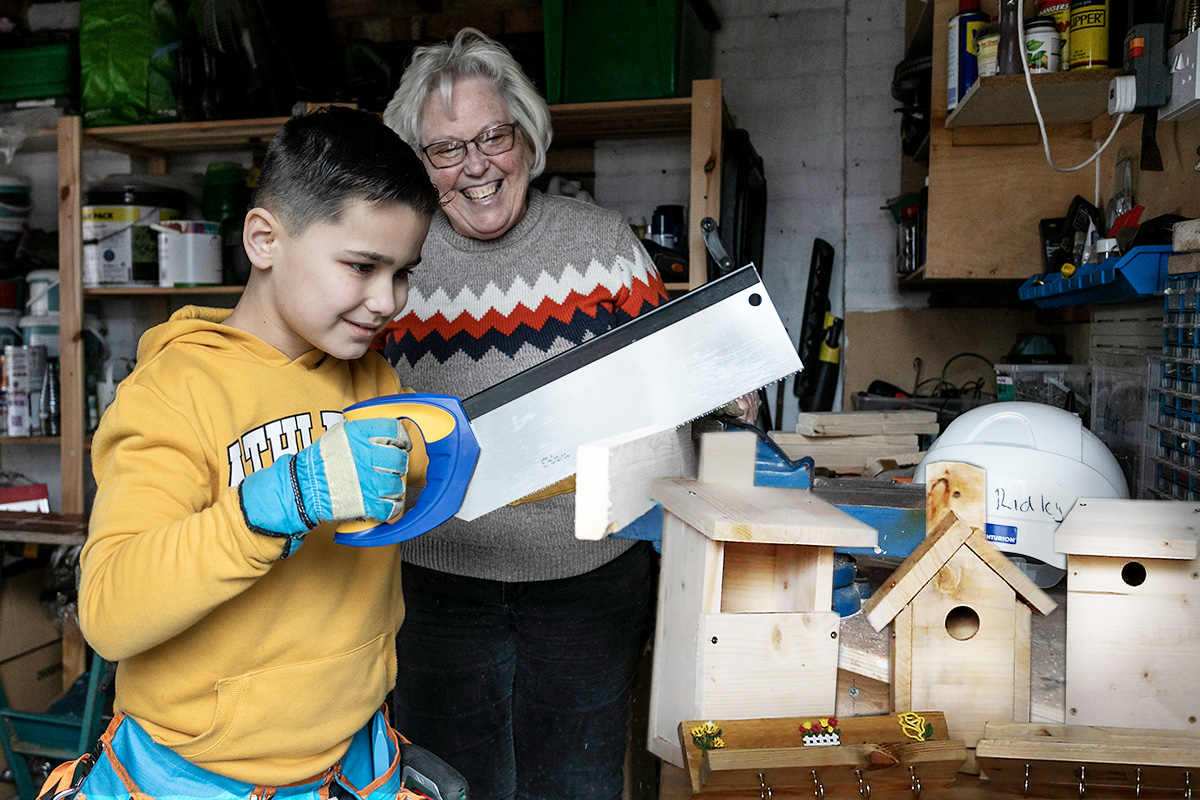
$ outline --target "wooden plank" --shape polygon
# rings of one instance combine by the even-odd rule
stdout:
[[[958,519],[971,528],[986,530],[986,473],[980,468],[956,462],[936,462],[925,465],[926,507],[927,526],[933,526],[948,511],[952,511]]]
[[[769,433],[772,440],[790,453],[791,448],[802,448],[809,449],[828,448],[843,449],[847,446],[866,448],[878,445],[901,445],[906,451],[919,449],[919,435],[910,433],[901,433],[811,436],[806,434],[780,431],[773,431]]]
[[[721,176],[722,170],[724,111],[721,79],[693,80],[691,104],[690,178],[689,230],[688,242],[690,254],[688,286],[692,290],[707,281],[707,260],[704,255],[707,251],[700,228],[701,219],[709,217],[721,225]]]
[[[670,427],[646,428],[581,446],[577,449],[575,504],[575,535],[577,539],[599,540],[628,525],[654,506],[646,491],[649,479],[665,477],[694,477],[696,473],[696,456],[689,425],[680,428]]]
[[[1131,500],[1100,498],[1080,499],[1062,521],[1055,533],[1055,550],[1073,555],[1135,558],[1195,560],[1199,556],[1197,541],[1200,534],[1200,504],[1183,502],[1165,502],[1157,500]]]
[[[702,695],[694,716],[706,718],[744,718],[804,715],[832,715],[835,708],[839,615],[835,612],[789,613],[710,614],[703,617],[698,641],[697,664]]]
[[[837,694],[835,702],[835,713],[838,718],[863,716],[891,712],[890,687],[886,681],[879,681],[839,666],[837,677]],[[846,652],[843,648],[839,656],[839,665],[843,665]]]
[[[1066,721],[1073,725],[1122,726],[1184,731],[1196,730],[1200,714],[1200,685],[1195,678],[1196,664],[1200,662],[1200,589],[1196,562],[1173,559],[1135,560],[1132,572],[1126,572],[1127,559],[1073,555],[1068,557],[1068,583],[1065,687]],[[1164,505],[1185,505],[1164,501],[1152,501]]]
[[[988,540],[982,530],[975,528],[966,542],[967,546],[985,563],[1013,588],[1023,600],[1043,615],[1051,614],[1057,606],[1057,602],[1052,599],[1018,568]]]
[[[859,782],[851,768],[835,769],[834,765],[844,762],[843,754],[856,747],[861,754],[864,745],[882,746],[875,753],[887,752],[882,761],[890,764],[895,754],[921,760],[919,771],[923,787],[954,779],[953,770],[962,759],[961,743],[951,739],[942,713],[921,711],[920,716],[934,730],[930,742],[919,743],[906,736],[899,717],[891,714],[838,719],[842,746],[832,747],[801,747],[798,736],[799,726],[814,717],[794,716],[777,718],[735,719],[713,718],[712,723],[721,730],[726,746],[719,750],[702,751],[691,738],[690,730],[708,720],[689,720],[681,723],[679,734],[683,744],[687,776],[692,793],[720,797],[722,792],[748,790],[759,793],[758,771],[771,788],[773,796],[813,796],[812,760],[827,759],[827,768],[819,769],[819,777],[828,797],[859,796]],[[752,775],[711,777],[706,785],[703,774],[706,757],[710,764],[748,769],[745,765],[757,763],[761,766]],[[876,762],[873,768],[863,770],[873,784],[873,792],[885,797],[889,779],[883,777],[884,764]],[[807,767],[790,773],[767,766],[768,759]],[[897,771],[905,791],[909,789],[908,768]],[[940,772],[928,759],[928,755],[946,765]],[[909,749],[909,745],[931,745],[922,756],[920,747]],[[709,769],[710,777],[731,769]],[[743,780],[751,780],[752,785],[741,785]]]
[[[1109,727],[988,723],[977,748],[977,756],[992,784],[1021,793],[1028,778],[1031,793],[1041,796],[1078,797],[1081,773],[1085,797],[1186,796],[1182,789],[1195,781],[1182,773],[1200,769],[1200,750],[1196,732],[1141,731],[1122,727]]]
[[[863,611],[869,623],[878,631],[883,629],[928,583],[963,545],[973,530],[958,519],[952,511],[944,515],[929,534],[875,593],[863,603]]]
[[[908,411],[851,411],[829,412],[802,412],[797,419],[796,432],[810,436],[841,436],[867,434],[938,434],[937,412],[912,410]]]
[[[1032,620],[1030,607],[1022,603],[1015,603],[1013,626],[1014,636],[1013,717],[1014,722],[1030,722],[1032,692],[1031,683]]]
[[[86,401],[84,383],[82,268],[82,170],[80,149],[82,136],[79,116],[66,116],[58,120],[58,233],[60,286],[59,293],[61,421],[60,464],[62,495],[60,508],[66,514],[81,514],[85,511],[84,477]]]
[[[905,606],[895,617],[892,622],[892,637],[890,649],[892,655],[891,672],[891,690],[892,710],[897,713],[914,710],[913,695],[913,641],[914,621],[911,607]]]
[[[954,784],[958,766],[966,758],[962,741],[946,740],[925,742],[844,744],[834,747],[797,747],[706,751],[702,758],[701,779],[705,792],[758,790],[763,783],[772,787],[787,786],[812,786],[812,774],[816,769],[827,794],[860,787],[855,769],[863,773],[873,795],[886,797],[890,792],[911,792],[910,766],[920,775],[922,789],[936,790]],[[839,785],[835,777],[841,778],[845,785]]]
[[[746,431],[728,431],[720,432],[710,431],[702,434],[697,479],[704,483],[716,483],[743,486],[753,486],[757,445],[757,435]]]
[[[697,716],[700,691],[697,652],[701,616],[720,609],[722,547],[690,528],[676,516],[666,513],[664,523],[651,684],[651,699],[648,717],[647,747],[654,755],[676,766],[683,765],[677,731],[680,720]]]
[[[676,479],[661,479],[650,482],[650,497],[713,540],[778,544],[861,547],[874,547],[877,542],[877,531],[808,492],[787,488],[734,486]]]

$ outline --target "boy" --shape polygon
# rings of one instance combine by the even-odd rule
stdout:
[[[334,108],[285,122],[269,146],[244,231],[244,245],[254,270],[233,312],[188,306],[141,338],[137,368],[122,384],[93,441],[97,491],[88,540],[81,555],[80,622],[86,638],[104,658],[116,662],[116,718],[102,739],[105,748],[81,788],[81,796],[260,798],[397,797],[396,738],[380,708],[395,679],[394,635],[403,618],[398,546],[358,548],[333,543],[334,523],[358,517],[388,519],[401,511],[406,479],[421,484],[427,459],[397,420],[341,421],[341,409],[358,401],[401,391],[396,372],[368,345],[407,301],[408,273],[417,265],[437,196],[415,153],[370,113]]]

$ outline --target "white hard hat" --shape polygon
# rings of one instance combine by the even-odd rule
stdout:
[[[1066,556],[1054,550],[1054,531],[1079,498],[1128,498],[1128,486],[1119,465],[1107,447],[1070,412],[1048,405],[1026,402],[1000,402],[977,407],[955,418],[931,446],[915,471],[914,482],[924,483],[926,463],[961,462],[986,470],[987,538],[1002,551],[1036,560],[1031,564],[1013,558],[1040,587],[1054,586],[1065,574]]]

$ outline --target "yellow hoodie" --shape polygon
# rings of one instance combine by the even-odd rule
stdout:
[[[332,524],[313,529],[296,555],[279,561],[284,541],[251,532],[240,510],[238,485],[246,475],[313,441],[354,402],[401,391],[396,372],[375,352],[348,363],[315,349],[293,361],[254,336],[221,324],[229,311],[186,307],[142,336],[136,370],[123,381],[94,438],[92,454],[97,490],[88,539],[81,556],[80,623],[87,639],[104,658],[118,662],[115,703],[160,742],[194,764],[237,780],[278,786],[320,773],[344,754],[351,737],[381,705],[395,680],[394,636],[403,618],[399,546],[363,548],[334,544]],[[427,462],[419,435],[410,428],[415,447],[410,459],[409,486],[422,486]]]

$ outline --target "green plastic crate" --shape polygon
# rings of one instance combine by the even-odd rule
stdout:
[[[71,48],[65,43],[58,43],[0,50],[0,102],[9,102],[66,96],[71,94],[74,81],[73,77]]]
[[[691,95],[691,81],[710,77],[711,51],[711,32],[718,27],[716,16],[706,0],[543,0],[543,26],[545,39],[547,99],[550,104],[656,98]]]

